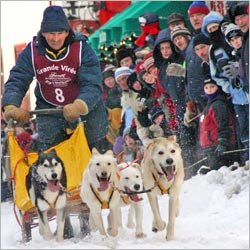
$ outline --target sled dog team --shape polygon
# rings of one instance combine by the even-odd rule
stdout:
[[[153,232],[161,231],[166,228],[166,240],[173,240],[174,234],[175,219],[178,215],[179,211],[179,196],[182,184],[184,180],[184,173],[183,160],[181,154],[181,150],[174,135],[167,138],[160,137],[155,139],[145,148],[144,157],[140,165],[135,162],[129,163],[125,162],[118,164],[111,150],[101,155],[94,147],[92,151],[92,156],[86,169],[83,174],[80,194],[81,198],[88,206],[90,211],[89,224],[91,231],[98,231],[102,235],[115,237],[118,233],[119,227],[122,227],[121,206],[130,205],[126,227],[130,228],[135,228],[135,237],[142,238],[146,236],[143,231],[143,208],[142,203],[143,197],[143,193],[146,193],[153,214],[152,229]],[[63,163],[54,150],[47,154],[39,153],[38,161],[33,164],[27,177],[27,189],[32,202],[37,208],[39,220],[39,232],[44,238],[48,240],[53,238],[48,221],[47,212],[50,208],[52,203],[56,210],[57,220],[56,241],[63,241],[63,230],[65,221],[66,205],[66,193],[62,191],[66,189],[66,177]],[[169,204],[165,204],[168,209],[168,218],[162,219],[159,208],[157,196],[164,194],[169,195]],[[109,209],[107,221],[108,227],[105,229],[102,213],[102,209]]]

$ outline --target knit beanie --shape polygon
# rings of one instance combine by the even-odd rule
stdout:
[[[127,48],[122,48],[118,50],[116,56],[116,60],[118,68],[119,67],[121,66],[120,63],[121,60],[127,57],[131,57],[133,61],[135,60],[135,56],[132,50],[133,49]]]
[[[144,58],[143,62],[143,66],[146,71],[148,71],[149,68],[154,65],[154,61],[153,52],[151,52],[147,54]]]
[[[210,44],[210,39],[202,33],[200,33],[196,35],[193,39],[193,47],[194,49],[196,45],[204,44],[206,45],[210,45],[211,43]]]
[[[152,23],[159,22],[159,18],[157,14],[153,12],[146,12],[144,13],[138,18],[140,23],[143,24],[147,25]]]
[[[188,13],[189,16],[194,14],[201,13],[205,14],[206,16],[209,12],[209,9],[207,5],[206,6],[205,1],[193,1],[193,3],[189,6]]]
[[[168,24],[169,25],[176,22],[182,22],[186,23],[185,22],[184,16],[180,13],[177,13],[175,12],[168,16],[167,22]]]
[[[207,77],[206,75],[203,83],[203,87],[204,86],[207,84],[212,84],[217,85],[216,81],[213,80],[210,75],[207,75]]]
[[[219,23],[223,20],[223,16],[220,13],[215,11],[211,11],[209,14],[204,17],[202,25],[202,29],[201,29],[203,34],[204,34],[208,37],[209,37],[209,33],[207,31],[207,26],[213,23],[214,23],[221,24]]]
[[[110,64],[107,64],[104,69],[102,73],[103,79],[104,80],[107,78],[112,76],[113,77],[114,77],[115,69],[116,69],[114,65]]]
[[[243,36],[243,34],[240,28],[236,25],[232,23],[230,23],[227,27],[225,31],[225,37],[226,41],[230,44],[231,37],[232,38],[236,36]]]
[[[120,67],[116,69],[115,72],[115,80],[117,81],[120,76],[124,75],[128,75],[128,76],[132,74],[133,71],[128,67]]]
[[[156,118],[160,115],[162,114],[165,115],[165,114],[162,108],[158,106],[154,106],[149,110],[148,117],[152,123],[153,123]]]
[[[59,6],[53,5],[55,6],[50,6],[46,8],[43,14],[43,19],[41,23],[41,32],[52,32],[69,31],[71,28],[69,24],[68,20],[61,6]]]
[[[185,27],[177,26],[171,31],[170,36],[172,41],[173,41],[175,37],[180,35],[185,36],[186,36],[188,40],[191,40],[191,32]]]

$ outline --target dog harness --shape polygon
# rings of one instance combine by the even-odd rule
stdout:
[[[169,189],[166,189],[163,185],[159,183],[159,178],[158,181],[154,173],[152,173],[153,177],[155,181],[155,182],[161,191],[161,193],[162,195],[167,194],[169,194]]]
[[[113,195],[114,190],[112,186],[110,187],[109,192],[109,197],[108,201],[104,200],[101,199],[98,191],[95,190],[92,185],[90,185],[91,189],[95,196],[102,206],[100,207],[103,209],[107,209],[109,208],[109,204],[111,199]]]

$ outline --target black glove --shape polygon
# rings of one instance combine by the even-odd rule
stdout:
[[[226,150],[226,145],[219,143],[216,148],[215,150],[215,154],[218,156],[222,156]]]
[[[232,87],[235,89],[241,89],[242,87],[241,83],[239,79],[240,78],[234,78],[236,79],[232,79]]]

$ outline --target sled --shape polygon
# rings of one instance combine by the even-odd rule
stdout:
[[[28,174],[29,168],[38,158],[38,152],[24,152],[19,145],[15,137],[13,126],[13,121],[9,121],[8,124],[7,141],[7,151],[5,157],[6,161],[5,168],[7,179],[11,182],[13,189],[13,196],[14,210],[18,224],[20,225],[22,232],[22,239],[24,243],[32,240],[32,228],[38,226],[38,216],[36,210],[29,197],[26,187],[26,175]],[[83,236],[86,225],[86,217],[89,213],[89,209],[87,205],[81,201],[80,190],[82,178],[82,175],[86,168],[90,159],[91,155],[87,142],[82,121],[79,119],[78,125],[71,135],[68,139],[48,149],[45,152],[55,149],[58,155],[64,163],[67,179],[67,214],[70,216],[79,216],[80,231]],[[62,112],[62,109],[46,109],[42,110],[29,111],[31,115],[49,114]],[[49,220],[50,221],[56,218],[55,210],[51,209],[48,214]],[[15,212],[18,208],[19,213]]]

